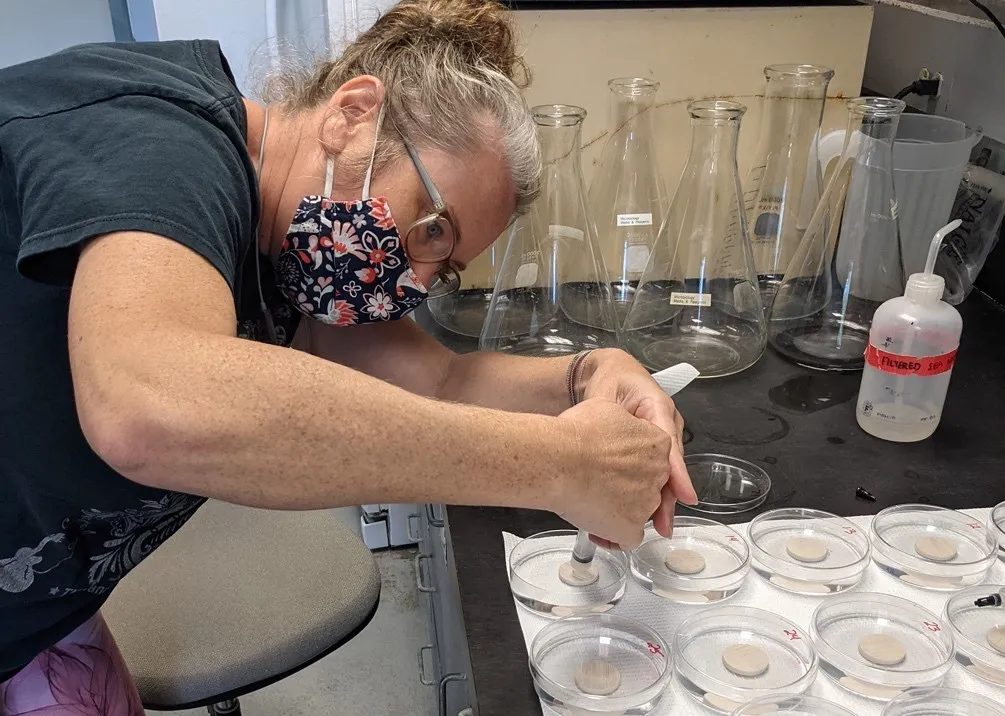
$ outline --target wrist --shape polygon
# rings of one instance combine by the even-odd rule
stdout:
[[[625,366],[625,361],[635,364],[634,359],[622,350],[614,348],[605,348],[592,351],[584,361],[580,371],[578,386],[578,394],[581,400],[600,395],[607,395],[608,391],[603,390],[601,386],[607,382],[610,376],[617,376],[623,369],[618,366]]]

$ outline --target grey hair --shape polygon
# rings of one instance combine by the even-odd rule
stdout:
[[[398,158],[404,150],[394,128],[418,147],[436,149],[458,157],[495,145],[506,162],[515,188],[517,214],[526,210],[540,192],[542,162],[536,127],[520,90],[529,83],[529,72],[516,50],[507,9],[489,0],[402,0],[348,46],[337,59],[317,63],[305,70],[285,70],[268,79],[266,97],[292,113],[323,105],[340,86],[354,77],[369,75],[381,80],[385,88],[385,128],[378,140],[378,156],[385,162]]]

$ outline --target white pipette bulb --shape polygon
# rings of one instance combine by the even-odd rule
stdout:
[[[933,272],[940,247],[946,237],[962,224],[962,220],[956,219],[940,229],[935,234],[931,243],[927,258],[924,272],[912,274],[909,278],[906,285],[905,296],[926,305],[930,305],[941,300],[945,286],[945,280]]]

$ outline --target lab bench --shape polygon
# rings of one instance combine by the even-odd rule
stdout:
[[[962,341],[940,427],[930,440],[911,444],[885,443],[866,434],[855,423],[855,400],[861,375],[809,371],[781,360],[769,350],[755,366],[734,377],[696,382],[674,399],[686,420],[686,452],[720,452],[749,460],[763,467],[772,476],[772,491],[760,511],[787,506],[813,507],[846,516],[866,514],[900,503],[930,503],[952,508],[989,507],[1005,498],[1005,310],[979,293],[960,306],[964,322]],[[522,536],[568,526],[554,514],[517,509],[430,506],[419,518],[422,539],[416,572],[430,611],[430,646],[423,649],[423,679],[438,688],[440,716],[520,716],[541,714],[528,669],[526,649],[507,581],[501,532],[506,531]],[[416,320],[446,345],[460,351],[474,350],[475,341],[446,335],[422,312]],[[878,499],[872,503],[856,497],[856,487],[865,487]],[[722,521],[747,522],[759,512],[750,512]]]

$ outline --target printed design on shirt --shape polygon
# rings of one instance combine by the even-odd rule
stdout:
[[[0,590],[11,593],[23,592],[33,585],[36,575],[52,571],[72,556],[72,544],[69,548],[64,545],[66,535],[59,533],[45,536],[35,547],[26,547],[18,549],[12,558],[0,558]],[[48,565],[37,569],[44,561]],[[50,544],[55,546],[47,549]]]
[[[75,535],[78,551],[99,543],[101,552],[92,547],[88,550],[97,554],[78,554],[78,559],[87,558],[90,564],[86,574],[86,587],[55,587],[49,590],[51,596],[62,596],[82,592],[97,594],[108,594],[118,581],[179,529],[203,502],[202,498],[179,493],[167,493],[159,500],[143,500],[140,507],[118,511],[84,510],[79,518],[64,521],[63,527],[67,534]]]
[[[267,307],[273,319],[278,344],[287,347],[291,344],[297,323],[297,318],[294,314],[291,306],[281,299],[277,299],[276,305]],[[237,337],[248,340],[267,343],[271,343],[264,320],[260,315],[252,318],[239,321],[237,327]]]

